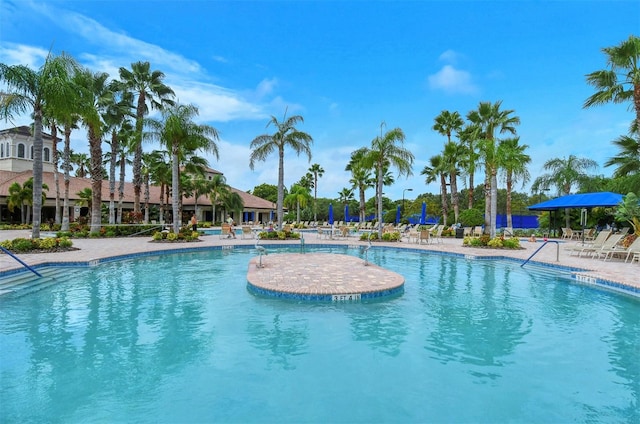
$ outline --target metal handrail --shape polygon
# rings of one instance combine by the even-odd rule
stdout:
[[[13,258],[27,269],[39,277],[43,276],[30,266],[28,265],[15,255],[5,248],[1,246],[0,245],[0,250],[1,250],[8,255]]]
[[[549,243],[555,243],[557,247],[556,258],[557,263],[559,260],[559,242],[555,240],[547,240],[527,259],[521,264],[521,268],[522,267],[527,263],[528,263],[530,259],[534,257],[541,249]]]
[[[129,235],[126,237],[131,237],[136,236],[140,234],[146,233],[150,231],[155,230],[159,228],[161,229],[165,226],[161,225],[155,225],[155,226],[143,230]]]

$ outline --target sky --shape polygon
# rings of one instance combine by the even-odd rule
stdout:
[[[595,90],[586,83],[585,75],[608,66],[602,50],[640,33],[640,1],[323,1],[91,0],[0,0],[0,62],[10,65],[21,64],[39,68],[48,52],[71,54],[82,66],[118,78],[118,69],[139,61],[149,61],[152,69],[162,71],[179,102],[199,107],[198,123],[210,125],[219,130],[219,159],[206,154],[210,167],[222,172],[231,186],[247,191],[262,183],[277,184],[277,154],[249,169],[250,142],[259,135],[273,134],[273,126],[266,126],[272,117],[299,115],[305,120],[296,127],[313,137],[311,162],[287,149],[285,156],[285,185],[290,188],[316,162],[326,171],[318,182],[318,197],[335,198],[349,183],[350,173],[344,170],[353,150],[368,146],[381,131],[400,127],[406,136],[404,146],[414,154],[413,176],[397,176],[394,185],[385,187],[385,197],[412,199],[422,193],[440,193],[438,184],[426,184],[422,171],[432,156],[441,153],[446,138],[433,130],[434,118],[445,109],[465,116],[482,102],[502,102],[502,108],[511,110],[522,120],[516,131],[531,158],[529,169],[532,179],[546,172],[542,167],[547,160],[573,155],[595,159],[601,166],[593,173],[609,177],[614,170],[603,163],[618,152],[610,142],[628,131],[633,115],[627,104],[606,105],[583,110],[582,104]],[[79,129],[72,134],[72,150],[89,153],[86,133]],[[0,124],[0,128],[30,124],[28,114]],[[515,186],[518,191],[529,192],[530,184]],[[144,148],[149,151],[160,146],[148,144]]]

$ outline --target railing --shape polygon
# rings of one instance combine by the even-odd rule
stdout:
[[[13,258],[23,266],[30,271],[39,277],[43,276],[34,269],[28,265],[15,255],[5,248],[1,246],[0,245],[0,250],[1,250],[6,254]]]
[[[165,227],[162,225],[155,225],[155,226],[143,230],[129,235],[126,237],[131,237],[136,236],[140,234],[146,233],[157,229],[162,229]]]
[[[521,268],[522,267],[531,259],[543,248],[549,243],[555,243],[557,247],[556,257],[556,261],[559,261],[559,242],[555,240],[547,240],[527,259],[521,264]]]

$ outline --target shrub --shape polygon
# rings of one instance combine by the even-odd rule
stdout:
[[[42,249],[52,249],[56,247],[57,247],[58,243],[56,238],[46,238],[42,239],[39,239],[37,242],[39,248]]]
[[[401,234],[398,232],[386,232],[388,233],[384,233],[382,239],[384,241],[393,241],[391,242],[399,241],[401,238]]]
[[[517,238],[511,238],[503,240],[503,245],[505,248],[514,249],[519,249],[520,247],[520,240]]]
[[[476,209],[466,209],[461,212],[459,216],[459,222],[463,225],[461,226],[469,227],[483,225],[484,223],[484,218],[483,214],[480,210]]]
[[[11,250],[12,248],[12,240],[5,240],[0,242],[0,246],[8,250]]]
[[[72,246],[72,241],[67,237],[63,237],[58,240],[58,244],[59,246],[64,248],[68,248]]]
[[[496,237],[488,241],[487,246],[495,248],[499,248],[503,247],[503,241],[500,237]]]
[[[166,239],[170,241],[174,241],[178,239],[178,235],[176,233],[170,232],[169,234],[168,232]]]
[[[155,241],[159,241],[164,239],[164,234],[166,234],[159,231],[157,231],[153,233],[152,238]]]
[[[34,244],[31,239],[17,238],[13,240],[12,245],[12,250],[16,252],[26,252],[31,250],[34,248]]]

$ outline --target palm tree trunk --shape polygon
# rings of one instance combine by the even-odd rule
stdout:
[[[149,221],[149,212],[150,190],[150,177],[149,173],[146,173],[145,178],[145,182],[144,203],[144,214],[143,223],[148,225]]]
[[[382,162],[379,162],[377,167],[378,169],[376,194],[378,202],[377,206],[378,212],[378,236],[380,240],[382,239],[383,223],[383,218],[382,214],[383,214],[382,200],[383,180],[383,169]]]
[[[441,186],[441,195],[442,207],[443,219],[443,223],[446,227],[447,224],[448,218],[448,212],[449,212],[447,199],[446,178],[445,174],[440,174]]]
[[[70,163],[70,141],[71,125],[65,125],[64,155],[63,159],[64,179],[64,192],[63,205],[62,222],[61,231],[69,231],[69,201],[70,171],[71,164]]]
[[[468,199],[468,209],[472,209],[473,207],[474,187],[474,175],[470,173],[469,178]]]
[[[126,158],[124,154],[121,154],[119,166],[120,166],[119,181],[119,185],[118,190],[119,194],[118,207],[118,211],[116,221],[118,224],[122,224],[123,204],[124,194],[125,178],[125,174]]]
[[[43,169],[42,158],[43,149],[42,126],[42,111],[38,103],[34,108],[33,163],[33,192],[32,203],[33,207],[32,234],[32,239],[38,239],[40,235],[42,200]]]
[[[55,209],[54,222],[59,225],[61,221],[60,212],[60,188],[59,183],[58,160],[57,137],[57,127],[55,122],[51,125],[52,147],[53,175],[54,182],[55,198]]]
[[[512,218],[512,176],[511,172],[508,171],[506,181],[506,191],[507,189],[506,198],[506,213],[507,227],[511,228],[513,227]]]
[[[179,205],[180,192],[179,179],[179,150],[178,146],[174,144],[172,147],[172,200],[173,222],[173,229],[175,234],[179,233],[180,226]]]
[[[115,187],[116,179],[115,174],[116,168],[118,145],[118,141],[116,129],[112,130],[111,147],[111,153],[109,165],[109,224],[115,224]]]
[[[454,171],[450,175],[451,197],[451,201],[453,206],[454,212],[454,223],[459,223],[459,196],[457,186],[457,175]]]
[[[494,168],[491,173],[490,188],[490,198],[491,202],[490,217],[490,222],[489,233],[491,238],[494,238],[496,234],[497,207],[497,169]]]
[[[102,175],[102,155],[101,138],[98,137],[94,129],[90,126],[88,133],[90,143],[91,165],[91,181],[92,193],[91,216],[90,232],[95,233],[100,231],[101,225]]]
[[[277,217],[278,221],[277,228],[280,232],[282,230],[283,216],[284,189],[284,145],[279,148],[279,158],[278,181],[277,204]]]
[[[361,187],[360,186],[359,193],[359,207],[360,223],[364,223],[366,214],[365,211],[366,204],[365,195],[365,190]]]

